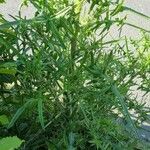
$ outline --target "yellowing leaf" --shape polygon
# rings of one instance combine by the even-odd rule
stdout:
[[[75,12],[76,14],[80,12],[82,6],[82,2],[84,1],[76,0],[75,1]]]

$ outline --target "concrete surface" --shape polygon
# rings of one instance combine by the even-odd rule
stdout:
[[[6,19],[13,20],[12,16],[11,18],[10,15],[15,16],[19,15],[18,14],[19,9],[20,11],[21,2],[24,0],[6,0],[6,3],[0,4],[0,13],[5,16]],[[32,18],[34,16],[35,8],[31,5],[28,6],[30,7],[23,7],[21,13],[22,11],[22,16],[26,16],[28,18]]]

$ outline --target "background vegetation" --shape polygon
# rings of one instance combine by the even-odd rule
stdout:
[[[119,14],[125,10],[135,11],[124,6],[122,0],[77,0],[73,1],[65,0],[38,0],[34,1],[30,0],[25,0],[22,4],[27,6],[29,1],[35,6],[37,10],[34,18],[28,20],[25,18],[21,18],[21,12],[17,17],[13,16],[14,21],[10,22],[4,19],[2,14],[0,20],[0,111],[0,143],[4,150],[17,148],[27,150],[50,149],[71,150],[78,149],[94,150],[98,149],[103,150],[142,149],[149,149],[147,143],[140,138],[137,130],[140,126],[142,122],[146,120],[150,108],[146,108],[144,104],[137,101],[132,95],[131,88],[135,85],[137,80],[142,80],[138,88],[148,94],[150,85],[149,79],[150,75],[150,37],[148,31],[126,22],[126,16],[119,17]],[[123,25],[129,25],[141,30],[142,36],[137,39],[130,39],[121,35]],[[119,36],[115,39],[109,36],[110,29],[115,25],[118,25]],[[131,111],[135,112],[138,119],[134,121],[131,117]],[[138,16],[150,18],[143,14],[136,12]],[[6,148],[9,144],[10,148]]]

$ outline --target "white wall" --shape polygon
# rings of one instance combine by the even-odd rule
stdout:
[[[18,14],[19,8],[20,10],[21,2],[24,0],[5,0],[6,2],[7,3],[0,4],[0,13],[4,15],[6,19],[13,20],[9,15],[9,14],[13,16],[19,15]],[[35,8],[31,5],[28,7],[23,7],[22,12],[22,16],[27,16],[25,17],[29,18],[33,17],[35,10]]]
[[[19,8],[21,4],[22,0],[6,0],[6,3],[4,4],[0,4],[0,13],[4,15],[7,19],[12,20],[12,18],[8,15],[10,14],[14,16],[18,14]],[[125,0],[125,5],[134,9],[142,13],[146,14],[150,16],[150,0]],[[150,31],[150,20],[143,18],[130,12],[126,11],[125,14],[127,14],[128,21],[127,19],[127,21],[141,27],[146,29]],[[139,34],[138,30],[133,28],[134,27],[125,26],[123,31],[122,33],[129,36],[138,36]],[[22,16],[26,16],[27,18],[31,18],[33,15],[35,11],[35,7],[34,9],[31,5],[27,8],[24,7],[22,10]],[[116,34],[116,28],[113,28],[111,34],[115,36]]]

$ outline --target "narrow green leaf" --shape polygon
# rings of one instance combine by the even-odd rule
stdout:
[[[70,132],[69,135],[69,144],[67,149],[70,150],[75,150],[74,145],[73,147],[75,140],[75,134],[72,132]]]
[[[16,52],[16,50],[9,42],[4,40],[4,39],[0,37],[0,44],[4,45],[5,47],[12,50]]]
[[[67,7],[66,7],[60,11],[55,14],[54,14],[53,18],[59,18],[63,16],[69,12],[72,8],[73,7],[69,6]]]
[[[57,38],[63,48],[65,48],[65,45],[63,40],[61,36],[56,27],[52,21],[49,21],[51,28],[52,31],[55,36],[55,38]]]
[[[16,68],[17,66],[18,65],[14,62],[5,62],[0,64],[0,68]]]
[[[120,12],[122,12],[124,9],[123,5],[122,7],[123,4],[123,0],[122,1],[119,5],[118,3],[117,7],[113,10],[114,11],[110,14],[113,16],[114,16]]]
[[[146,18],[149,19],[150,19],[150,16],[148,16],[144,14],[133,9],[125,6],[124,7],[123,6],[124,10],[133,12],[134,13],[141,16]]]
[[[1,30],[12,27],[13,26],[19,25],[27,23],[28,24],[30,24],[34,22],[41,22],[46,21],[41,17],[34,17],[36,18],[25,20],[25,19],[13,21],[11,22],[6,22],[0,25],[0,30]]]
[[[18,109],[16,113],[13,117],[9,125],[8,124],[8,129],[11,128],[20,116],[25,110],[25,107],[23,105],[22,107]]]
[[[44,130],[44,123],[43,110],[43,100],[44,99],[40,98],[38,100],[38,108],[39,120],[42,127]]]
[[[13,69],[1,68],[0,69],[0,74],[4,74],[15,75],[17,71],[18,70]]]
[[[136,25],[129,23],[125,22],[127,23],[124,23],[124,24],[138,29],[146,32],[150,33],[150,30],[145,29]]]
[[[9,124],[7,128],[8,128],[8,129],[12,127],[17,120],[22,114],[28,106],[31,106],[31,102],[32,104],[33,100],[28,100],[23,106],[19,108],[13,117]]]
[[[9,21],[4,23],[0,25],[0,30],[1,30],[12,27],[12,26],[21,25],[23,23],[32,24],[30,23],[37,22],[44,22],[50,20],[54,20],[52,19],[58,18],[65,15],[68,11],[70,11],[72,7],[71,8],[70,6],[62,10],[51,16],[51,18],[46,19],[42,16],[35,17],[31,19],[25,19],[13,21],[9,22]]]
[[[130,112],[129,114],[128,109],[125,102],[123,97],[118,90],[116,85],[113,85],[112,87],[112,91],[114,94],[118,99],[123,109],[123,111],[122,112],[125,117],[126,117],[129,124],[137,137],[138,137],[138,135],[136,127],[133,121],[130,116]]]
[[[4,62],[6,63],[1,63],[0,66],[0,74],[6,74],[15,75],[17,71],[17,67],[16,63],[12,62]]]

